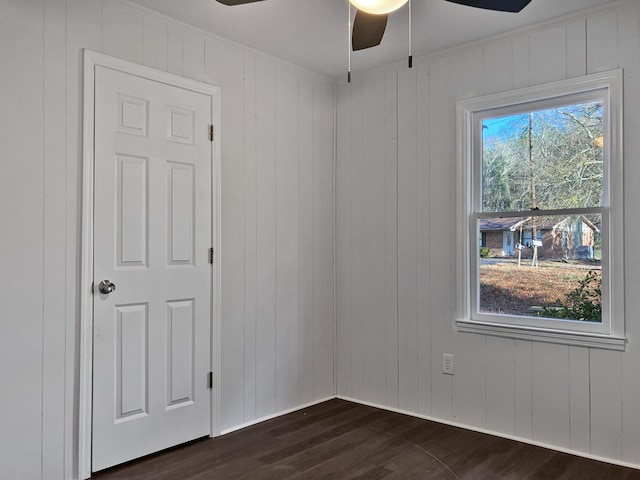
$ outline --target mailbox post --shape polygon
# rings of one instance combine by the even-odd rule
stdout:
[[[533,252],[532,267],[538,267],[538,247],[542,247],[542,241],[538,240],[533,240],[532,242],[533,248]]]

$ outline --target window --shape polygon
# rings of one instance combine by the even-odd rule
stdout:
[[[528,228],[522,230],[521,235],[521,239],[518,243],[527,248],[533,248],[533,231],[532,227]],[[542,241],[542,230],[538,228],[536,237],[538,241]]]
[[[623,309],[622,162],[622,72],[617,70],[564,81],[458,102],[458,301],[457,330],[623,350],[625,346]],[[487,233],[515,239],[515,248],[492,249],[491,254],[500,251],[502,255],[487,260]]]

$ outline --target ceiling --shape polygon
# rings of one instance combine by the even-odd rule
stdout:
[[[136,3],[214,34],[316,72],[334,77],[346,74],[348,51],[348,0],[271,0],[233,7],[227,7],[212,0],[190,0],[186,2],[171,0],[131,0]],[[412,0],[413,54],[416,57],[495,35],[590,8],[612,3],[619,0],[534,0],[519,14],[495,12],[462,6],[441,0]],[[380,46],[352,53],[352,70],[356,72],[378,66],[404,61],[408,54],[408,10],[407,6],[390,15],[386,33]]]

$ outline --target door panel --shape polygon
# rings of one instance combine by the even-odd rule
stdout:
[[[134,157],[123,155],[118,155],[117,160],[118,164],[117,181],[118,190],[117,195],[116,233],[117,243],[117,258],[119,267],[147,267],[148,226],[146,217],[148,210],[148,188],[147,184],[148,172],[148,158]]]
[[[168,235],[169,247],[168,264],[173,265],[193,265],[193,252],[194,226],[192,221],[194,210],[193,185],[195,181],[195,173],[192,165],[186,165],[168,161],[167,168],[168,215]]]
[[[193,375],[194,367],[193,363],[194,353],[194,299],[166,303],[167,305],[167,407],[175,408],[191,404],[194,400],[194,380]]]
[[[94,338],[92,471],[97,471],[210,433],[210,394],[207,383],[211,354],[211,267],[208,263],[208,250],[212,243],[211,145],[207,133],[212,114],[210,96],[98,66],[95,77],[94,287],[107,278],[117,286],[110,294],[94,293]]]
[[[120,372],[120,378],[116,378],[115,390],[116,406],[115,422],[119,422],[130,419],[135,416],[148,415],[148,364],[147,360],[148,352],[148,304],[116,306],[116,349],[115,358],[117,371]]]

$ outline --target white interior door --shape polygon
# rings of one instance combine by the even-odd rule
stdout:
[[[211,354],[211,268],[207,254],[212,243],[212,145],[207,134],[212,115],[211,96],[143,78],[97,65],[95,76],[94,294],[92,470],[97,471],[210,433],[210,392],[208,382]],[[116,286],[112,293],[99,293],[99,285],[105,279]]]

